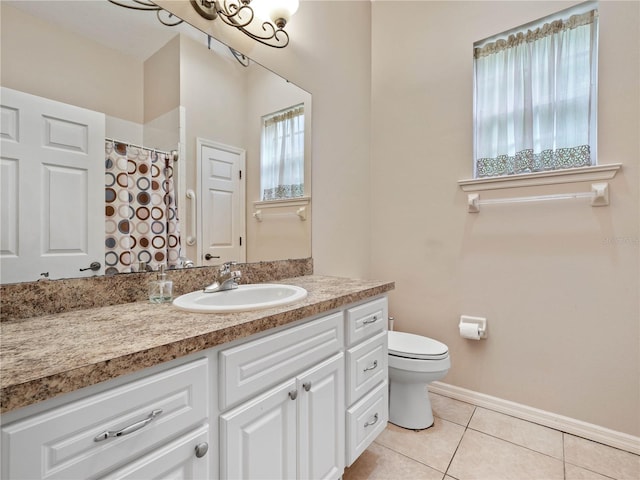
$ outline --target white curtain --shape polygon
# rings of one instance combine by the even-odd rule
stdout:
[[[300,197],[304,195],[304,106],[296,106],[286,111],[263,118],[262,142],[261,151],[261,180],[262,200],[269,200]]]
[[[591,150],[595,143],[595,131],[597,36],[597,10],[545,24],[533,31],[522,32],[475,49],[475,139],[476,177],[496,176],[592,165]]]

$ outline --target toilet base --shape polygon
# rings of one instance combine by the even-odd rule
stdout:
[[[394,382],[390,380],[389,411],[389,422],[401,427],[414,430],[421,430],[433,426],[434,420],[430,401],[425,383],[412,383]]]

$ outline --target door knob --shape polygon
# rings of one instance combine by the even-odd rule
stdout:
[[[220,256],[214,256],[208,253],[204,256],[205,260],[220,259]]]
[[[97,271],[101,268],[101,266],[100,262],[95,261],[91,263],[89,267],[79,269],[79,271],[84,271],[88,270]]]

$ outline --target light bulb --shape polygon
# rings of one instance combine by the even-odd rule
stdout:
[[[253,0],[250,5],[254,11],[256,17],[264,21],[269,19],[280,28],[283,28],[285,24],[289,21],[291,17],[297,10],[299,6],[299,0]]]

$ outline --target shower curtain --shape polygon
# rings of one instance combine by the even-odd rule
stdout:
[[[138,266],[141,261],[156,270],[161,263],[170,267],[177,264],[181,255],[181,244],[173,177],[173,160],[169,154],[113,141],[107,141],[105,147],[105,195],[106,205],[105,274],[111,274],[138,271]]]

